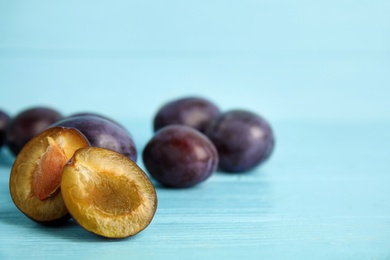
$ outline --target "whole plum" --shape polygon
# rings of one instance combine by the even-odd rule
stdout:
[[[40,133],[44,130],[50,125],[64,117],[57,111],[53,109],[45,107],[34,107],[25,110],[16,115],[9,123],[6,130],[6,143],[7,145],[14,155],[17,155],[25,144],[35,136]]]
[[[70,219],[69,212],[63,201],[60,191],[60,184],[62,176],[63,168],[67,162],[73,155],[75,151],[81,148],[89,146],[88,142],[84,135],[74,128],[54,127],[46,130],[29,140],[16,157],[10,173],[9,184],[10,193],[12,200],[17,208],[29,218],[39,223],[47,225],[54,225],[61,224]]]
[[[154,118],[154,131],[156,131],[163,127],[168,125],[177,124],[189,126],[203,132],[206,125],[216,116],[221,112],[218,107],[210,101],[204,98],[198,97],[186,97],[171,101],[162,106],[158,111]]]
[[[71,115],[67,116],[67,118],[71,117],[86,116],[93,116],[100,117],[113,122],[119,124],[116,121],[109,117],[98,113],[93,112],[89,112],[87,111],[85,112],[81,112],[75,113]]]
[[[217,149],[219,156],[219,167],[222,171],[229,172],[236,172],[236,173],[248,171],[259,165],[269,158],[273,150],[275,141],[273,132],[268,122],[258,115],[252,112],[244,110],[231,110],[223,113],[212,121],[207,128],[205,132]]]
[[[150,175],[160,183],[165,186],[176,188],[181,188],[193,186],[206,180],[216,170],[218,163],[218,155],[214,146],[206,136],[200,132],[190,127],[182,125],[170,125],[158,130],[145,147],[143,153],[143,162]]]
[[[2,147],[6,140],[6,129],[7,125],[10,120],[10,118],[8,114],[3,111],[0,110],[0,148]]]
[[[131,134],[122,126],[118,123],[112,121],[99,116],[91,115],[81,115],[79,116],[71,116],[57,122],[52,125],[53,126],[73,127],[83,133],[92,146],[113,150],[129,158],[135,162],[137,161],[137,150]]]

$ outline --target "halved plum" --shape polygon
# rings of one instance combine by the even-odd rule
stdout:
[[[44,131],[26,143],[26,144],[18,154],[12,167],[9,181],[11,197],[17,208],[28,217],[37,222],[44,224],[58,224],[67,221],[70,217],[69,213],[62,199],[61,193],[59,191],[63,167],[72,156],[75,151],[83,147],[89,146],[89,143],[82,133],[73,128],[55,127]]]
[[[101,236],[111,238],[122,238],[132,236],[145,229],[150,223],[154,216],[157,206],[157,198],[155,188],[141,168],[129,158],[119,153],[108,149],[96,147],[88,147],[77,150],[72,158],[64,168],[61,183],[61,191],[65,204],[73,218],[77,222],[86,230]]]

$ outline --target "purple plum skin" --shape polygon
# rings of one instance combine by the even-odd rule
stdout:
[[[57,111],[53,109],[46,107],[34,107],[25,110],[21,112],[11,119],[7,127],[6,132],[6,143],[12,153],[16,156],[27,142],[47,128],[50,125],[54,123],[63,118],[63,116]]]
[[[165,126],[175,124],[185,125],[196,129],[203,132],[206,125],[216,116],[221,113],[218,107],[210,101],[204,98],[198,97],[186,97],[171,101],[162,106],[158,111],[154,118],[153,125],[155,132]]]
[[[190,127],[182,125],[171,125],[160,129],[155,134],[146,145],[143,151],[143,161],[146,168],[150,175],[161,184],[166,187],[179,188],[184,188],[196,185],[208,179],[216,170],[218,163],[218,155],[214,146],[206,136],[200,132]]]
[[[226,172],[238,173],[250,171],[267,160],[270,156],[274,148],[275,141],[273,131],[269,123],[262,117],[252,112],[244,110],[231,110],[223,113],[212,121],[208,126],[205,133],[214,144],[219,154],[219,170]]]
[[[10,120],[10,116],[5,112],[0,110],[0,149],[3,146],[6,140],[6,128]]]
[[[129,158],[135,162],[137,161],[137,151],[135,143],[131,134],[120,124],[100,116],[90,115],[81,115],[79,116],[71,116],[57,122],[51,126],[73,127],[80,131],[87,138],[91,145],[112,150],[122,154]]]

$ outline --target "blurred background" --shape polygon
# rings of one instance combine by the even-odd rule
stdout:
[[[0,1],[0,108],[13,115],[27,107],[41,105],[53,107],[66,114],[81,111],[99,112],[127,122],[131,120],[150,120],[161,104],[178,97],[193,95],[206,97],[218,104],[223,110],[240,107],[256,111],[273,122],[306,120],[323,122],[334,121],[389,120],[390,116],[388,102],[390,90],[390,0],[298,1],[219,0],[209,1],[129,1],[109,1]]]

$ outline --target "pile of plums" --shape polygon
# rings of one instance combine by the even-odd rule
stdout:
[[[71,217],[85,229],[100,236],[112,238],[121,238],[135,235],[147,227],[153,219],[157,206],[157,196],[154,186],[144,171],[136,164],[137,158],[137,152],[132,136],[122,125],[107,117],[92,113],[81,113],[64,117],[58,111],[45,107],[35,107],[23,111],[12,118],[1,112],[1,140],[16,157],[11,170],[9,183],[11,198],[18,209],[32,220],[45,225],[57,225],[67,222]]]
[[[271,155],[274,145],[274,135],[271,127],[265,119],[255,113],[245,110],[230,110],[223,112],[209,100],[199,97],[186,97],[171,101],[162,106],[155,115],[153,123],[155,134],[143,150],[143,161],[150,175],[164,185],[172,187],[188,187],[200,183],[213,174],[219,168],[222,172],[240,173],[249,171],[267,160]]]
[[[49,225],[64,223],[72,217],[85,229],[100,236],[116,238],[132,236],[146,228],[154,216],[157,206],[157,198],[155,189],[147,174],[137,165],[137,149],[132,136],[126,128],[112,119],[99,114],[86,112],[65,116],[53,109],[45,107],[35,107],[24,110],[12,118],[0,110],[0,146],[7,146],[16,157],[10,174],[10,191],[12,199],[18,209],[34,221]],[[222,112],[215,104],[204,98],[192,96],[173,100],[160,107],[153,120],[153,135],[143,149],[142,158],[145,167],[150,176],[160,184],[167,187],[180,188],[191,187],[205,181],[217,170],[232,173],[241,173],[250,171],[264,162],[270,157],[274,146],[274,135],[269,123],[259,115],[246,110],[230,110]]]

